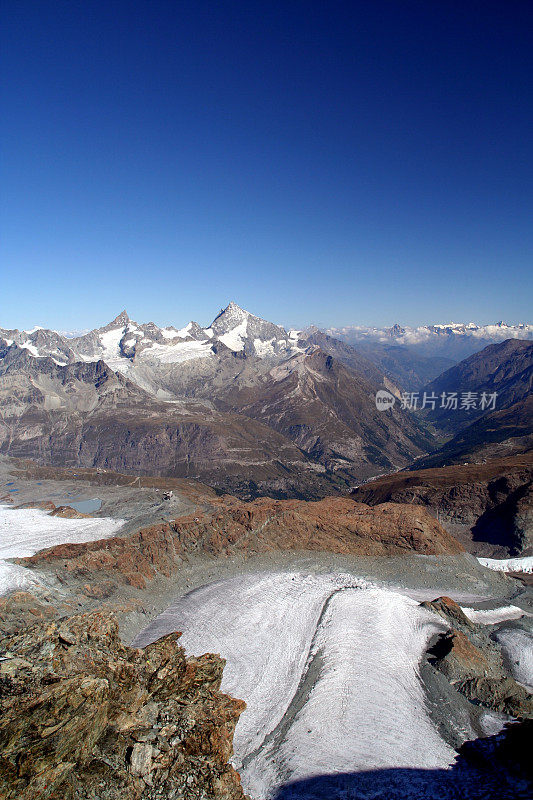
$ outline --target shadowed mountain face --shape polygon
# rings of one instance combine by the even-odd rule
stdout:
[[[416,349],[403,345],[359,341],[353,344],[353,348],[370,360],[392,380],[407,391],[416,391],[454,365],[455,359],[448,357],[437,355],[430,356],[418,353]]]
[[[431,422],[445,433],[456,432],[480,418],[484,411],[480,403],[481,393],[488,395],[496,393],[496,410],[509,408],[527,399],[531,394],[533,386],[533,342],[511,339],[498,344],[492,345],[473,355],[448,370],[427,385],[424,389],[428,394],[432,393],[439,397],[444,393],[457,392],[460,399],[463,393],[470,392],[476,393],[478,402],[475,407],[468,409],[459,408],[451,411],[438,405],[431,413]]]
[[[483,464],[459,465],[415,471],[402,471],[393,475],[384,476],[355,489],[352,494],[355,500],[374,506],[387,502],[416,504],[424,507],[454,536],[471,552],[481,556],[500,557],[530,554],[533,550],[533,454],[497,459]]]
[[[11,455],[34,458],[56,465],[99,467],[139,473],[198,478],[216,487],[245,496],[268,494],[278,497],[320,497],[345,488],[363,478],[404,466],[430,448],[432,440],[418,420],[406,411],[377,412],[374,395],[380,387],[398,391],[376,367],[348,347],[325,337],[323,344],[341,357],[344,363],[315,344],[230,304],[206,330],[193,323],[180,330],[133,323],[124,311],[108,325],[76,339],[64,340],[53,332],[5,332],[0,347],[0,450]]]
[[[435,409],[422,412],[441,434],[454,436],[444,446],[431,455],[419,460],[415,465],[417,469],[456,463],[476,461],[518,453],[524,453],[531,449],[533,442],[533,343],[519,340],[510,340],[488,347],[452,368],[425,387],[426,394],[438,397],[456,392],[459,400],[458,409],[441,408],[438,400]],[[472,408],[461,408],[461,399],[468,392],[476,398]],[[482,396],[486,398],[487,406],[483,409]],[[494,396],[494,405],[490,405],[490,398]]]

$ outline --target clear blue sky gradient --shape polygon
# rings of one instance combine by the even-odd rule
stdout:
[[[285,324],[415,324],[434,321],[533,321],[533,2],[493,1],[259,2],[61,1],[2,0],[2,157],[0,326],[83,328],[105,323],[125,307],[136,320],[182,324],[192,318],[205,325],[230,298],[259,315]]]

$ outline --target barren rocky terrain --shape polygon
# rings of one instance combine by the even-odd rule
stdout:
[[[57,468],[5,457],[0,462],[0,499],[7,519],[26,514],[50,515],[51,526],[122,520],[114,534],[79,543],[60,543],[9,562],[36,577],[35,586],[0,597],[2,695],[5,754],[0,770],[7,791],[29,798],[46,783],[48,797],[137,797],[149,800],[160,796],[226,798],[243,796],[234,763],[252,800],[271,798],[357,797],[428,798],[429,789],[450,800],[460,779],[464,797],[496,800],[503,786],[509,797],[519,797],[528,777],[501,750],[511,733],[499,732],[509,720],[531,716],[529,656],[533,607],[531,591],[517,580],[484,568],[434,515],[432,507],[404,501],[362,503],[351,495],[314,501],[262,499],[246,502],[186,479],[123,474],[101,469]],[[98,707],[84,700],[85,681],[98,686]],[[462,752],[468,739],[502,755],[485,758],[476,744],[471,754]],[[393,705],[403,735],[384,742],[391,733]],[[85,502],[95,506],[89,515],[72,508]],[[513,462],[511,472],[522,475],[529,465]],[[301,665],[290,660],[290,643],[298,649]],[[296,668],[285,677],[281,665],[284,658]],[[176,641],[175,632],[182,631],[185,655]],[[420,769],[427,774],[423,785],[416,776]],[[32,690],[20,695],[20,680]],[[330,773],[342,771],[346,777],[333,780]],[[425,739],[418,745],[406,730]],[[277,705],[271,715],[265,697]]]
[[[533,456],[529,454],[496,459],[479,464],[471,464],[413,471],[403,471],[379,478],[352,491],[352,498],[373,506],[386,502],[416,504],[425,508],[472,553],[503,558],[509,555],[530,555],[533,551],[533,497],[532,492]]]

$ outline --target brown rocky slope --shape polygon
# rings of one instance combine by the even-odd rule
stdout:
[[[347,498],[329,498],[316,502],[293,500],[278,501],[266,498],[247,503],[228,497],[213,502],[213,511],[179,518],[173,521],[151,526],[131,535],[80,544],[59,545],[19,561],[23,565],[55,570],[58,580],[65,580],[65,574],[93,581],[99,576],[106,581],[113,580],[142,588],[159,573],[169,577],[189,555],[199,553],[216,556],[228,556],[240,553],[246,555],[276,551],[317,551],[356,555],[390,555],[415,552],[427,555],[454,554],[464,552],[462,547],[424,508],[388,503],[372,508]]]
[[[124,647],[119,640],[117,623],[106,614],[94,613],[51,622],[42,621],[4,639],[0,672],[0,796],[8,800],[74,800],[153,800],[160,798],[190,800],[201,797],[210,800],[244,800],[239,775],[229,764],[235,725],[246,704],[219,692],[225,660],[210,654],[187,659],[177,640],[180,634],[171,634],[143,650]]]
[[[500,713],[504,713],[519,718],[533,718],[533,695],[515,680],[503,660],[501,650],[491,636],[485,625],[473,623],[466,616],[459,605],[450,598],[443,596],[429,602],[422,602],[422,606],[443,618],[449,626],[449,630],[439,635],[433,646],[428,652],[430,664],[444,675],[453,687],[476,705],[484,706]]]
[[[416,504],[424,507],[471,552],[480,555],[503,557],[510,555],[528,555],[533,549],[533,452],[524,455],[498,459],[481,464],[459,465],[415,471],[403,471],[379,478],[355,489],[352,493],[354,500],[374,506],[385,502]]]

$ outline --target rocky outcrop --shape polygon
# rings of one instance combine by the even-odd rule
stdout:
[[[449,630],[439,635],[428,653],[429,663],[446,677],[455,689],[477,705],[481,704],[495,711],[521,718],[533,718],[533,696],[509,674],[502,658],[501,648],[491,638],[486,626],[475,624],[468,619],[458,604],[447,597],[440,597],[433,601],[421,603],[422,606],[442,617],[449,626]]]
[[[228,762],[232,752],[233,732],[244,703],[219,692],[224,662],[217,654],[187,659],[178,641],[179,634],[172,634],[141,650],[125,647],[120,643],[116,621],[102,612],[49,621],[44,620],[4,638],[0,674],[0,795],[7,800],[74,800],[151,800],[157,798],[192,800],[245,800],[238,775]]]
[[[0,629],[3,636],[15,634],[28,627],[32,626],[37,622],[49,622],[56,618],[60,612],[56,606],[46,598],[37,599],[34,595],[26,591],[16,591],[0,597]],[[68,608],[63,608],[63,614],[69,614]]]
[[[458,554],[464,551],[461,545],[449,534],[422,508],[397,504],[384,504],[374,508],[353,502],[350,498],[330,498],[314,502],[293,500],[277,501],[265,498],[247,504],[229,497],[215,503],[213,512],[182,517],[172,522],[155,525],[128,536],[85,543],[61,545],[20,560],[21,564],[54,570],[59,581],[66,581],[66,575],[93,582],[99,574],[102,580],[114,580],[142,588],[159,573],[168,576],[180,566],[189,554],[205,554],[215,556],[247,555],[276,551],[316,551],[355,555],[387,555],[411,553],[430,555]]]
[[[470,700],[488,707],[496,711],[505,713],[517,718],[533,718],[533,696],[523,687],[510,677],[470,677],[456,683],[455,687]]]
[[[68,505],[63,505],[57,506],[51,501],[36,501],[19,504],[14,506],[14,509],[24,509],[33,508],[42,510],[46,512],[51,516],[55,516],[64,518],[73,519],[90,518],[91,515],[80,512]]]
[[[464,632],[470,633],[475,630],[475,626],[465,614],[460,606],[452,599],[446,596],[442,596],[432,601],[424,601],[421,606],[439,615],[449,624],[454,628]]]
[[[456,536],[469,551],[479,555],[502,557],[513,555],[527,555],[533,552],[533,452],[525,455],[493,460],[483,464],[461,465],[416,471],[405,471],[379,478],[352,491],[352,496],[355,500],[373,505],[385,502],[417,504],[426,507],[452,535]]]

